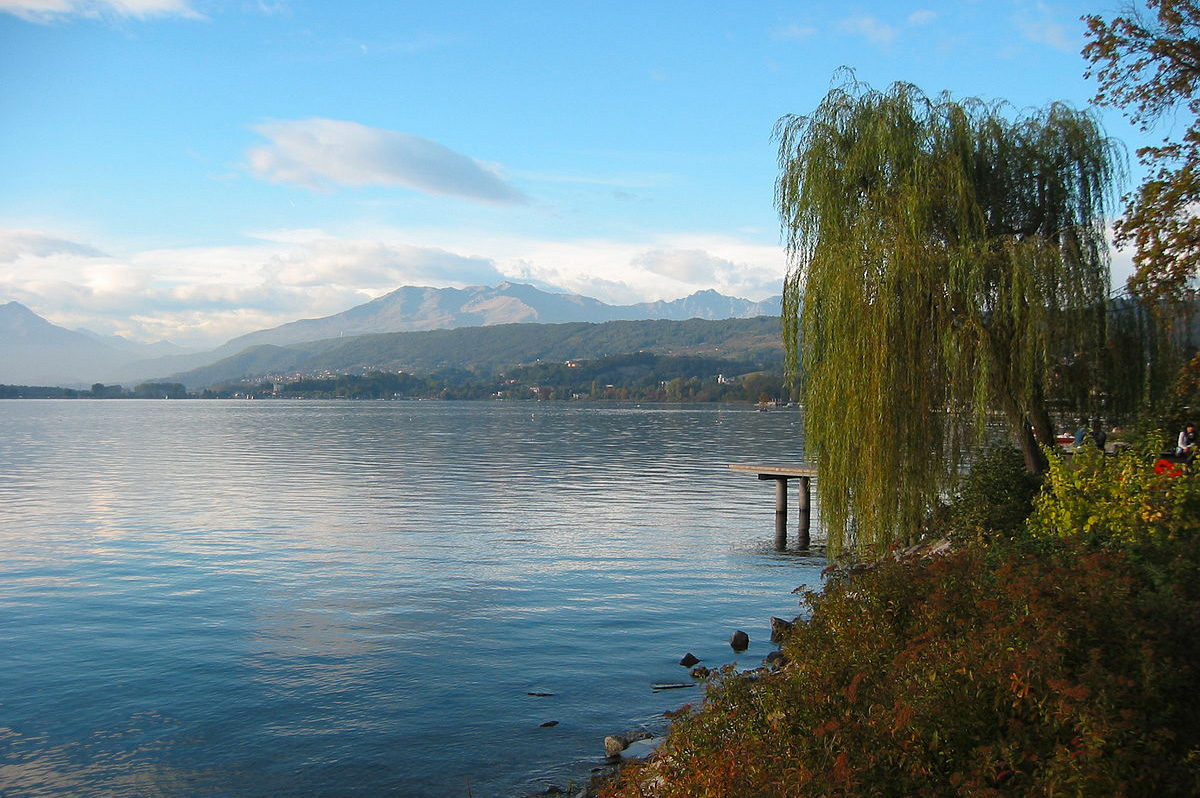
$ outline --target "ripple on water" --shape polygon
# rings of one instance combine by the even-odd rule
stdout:
[[[0,644],[0,779],[17,795],[397,795],[520,794],[544,781],[584,777],[601,756],[599,740],[612,731],[661,722],[661,712],[689,699],[649,688],[687,675],[677,659],[690,650],[711,666],[732,660],[727,637],[734,627],[750,632],[752,648],[738,660],[751,665],[768,652],[769,616],[799,612],[793,587],[818,583],[823,559],[770,550],[772,491],[758,481],[728,472],[726,462],[795,459],[802,448],[800,416],[724,408],[648,408],[436,403],[40,402],[0,402]]]

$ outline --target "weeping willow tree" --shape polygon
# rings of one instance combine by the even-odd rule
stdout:
[[[940,493],[954,482],[961,454],[978,444],[989,415],[1001,414],[1032,470],[1045,467],[1038,443],[1054,440],[1046,399],[1056,363],[1102,346],[1109,278],[1104,222],[1118,155],[1092,115],[1057,104],[1010,119],[1003,104],[928,96],[910,84],[898,83],[881,92],[851,79],[828,94],[812,115],[782,117],[775,128],[781,169],[775,192],[790,260],[784,295],[784,329],[790,367],[802,375],[807,447],[820,472],[823,517],[832,547],[875,551],[913,539]]]

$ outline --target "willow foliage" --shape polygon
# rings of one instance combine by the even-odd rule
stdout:
[[[880,550],[914,536],[940,492],[955,480],[959,454],[979,440],[987,410],[1002,411],[1033,469],[1042,465],[1030,423],[1047,443],[1053,434],[1045,404],[1047,381],[1058,357],[1101,345],[1109,278],[1104,218],[1114,171],[1114,150],[1093,116],[1058,104],[1009,120],[1002,104],[928,96],[910,84],[899,83],[879,92],[852,80],[830,92],[810,116],[784,116],[776,126],[781,171],[775,193],[791,261],[784,291],[784,326],[790,364],[803,375],[807,443],[820,475],[823,516],[831,546]]]

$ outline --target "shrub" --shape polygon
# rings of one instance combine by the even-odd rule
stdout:
[[[1136,796],[1193,796],[1200,792],[1200,590],[1195,540],[1172,541],[1176,566],[1152,581],[1141,564],[1121,551],[1100,550],[1078,539],[1054,539],[1035,552],[1010,546],[966,548],[931,560],[887,561],[868,571],[832,580],[820,594],[808,594],[812,617],[797,624],[783,647],[790,663],[778,672],[743,675],[727,669],[710,687],[706,703],[676,721],[656,760],[626,770],[607,795],[667,798],[674,796]]]
[[[1010,539],[1021,534],[1033,506],[1033,499],[1041,484],[1041,479],[1026,468],[1023,454],[1012,446],[999,446],[988,450],[976,460],[965,477],[957,494],[945,510],[942,531],[956,541],[969,540],[988,541]]]
[[[1200,520],[1200,478],[1193,470],[1170,463],[1156,464],[1157,444],[1153,441],[1108,458],[1089,447],[1069,458],[1052,453],[1044,488],[1036,500],[1028,528],[1032,537],[1044,539],[1074,537],[1105,547],[1124,546],[1143,548],[1194,530]]]

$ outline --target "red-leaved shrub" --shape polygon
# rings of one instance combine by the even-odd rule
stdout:
[[[658,757],[646,765],[628,768],[606,794],[613,796],[722,796],[980,796],[1200,796],[1200,545],[1189,535],[1158,543],[1150,559],[1067,539],[1040,546],[976,546],[928,560],[883,561],[871,569],[832,579],[822,592],[808,595],[812,617],[797,624],[782,648],[790,661],[779,671],[742,675],[728,668],[711,683],[706,704],[678,718]]]

